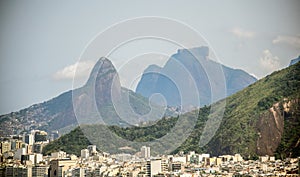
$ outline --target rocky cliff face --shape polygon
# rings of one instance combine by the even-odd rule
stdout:
[[[108,59],[101,57],[95,65],[86,84],[81,88],[73,91],[73,105],[77,120],[81,124],[91,124],[96,123],[109,124],[113,124],[117,123],[121,121],[118,117],[117,113],[112,108],[113,103],[112,98],[120,100],[121,96],[121,91],[122,89],[120,84],[119,77],[116,70],[112,64]],[[105,114],[101,113],[104,112]],[[100,111],[105,110],[106,111]]]
[[[296,149],[300,147],[300,137],[296,137],[298,136],[296,132],[299,130],[300,126],[299,122],[300,120],[299,116],[300,106],[298,98],[293,100],[284,99],[284,100],[273,105],[269,110],[269,111],[261,115],[258,120],[256,125],[257,129],[258,137],[257,142],[256,151],[258,155],[270,155],[279,154],[277,155],[283,154],[286,156],[295,156],[299,155],[299,151],[297,151],[286,154],[280,150],[280,146],[290,146],[290,149]],[[284,148],[288,149],[287,147]],[[293,132],[289,131],[295,131]]]
[[[117,72],[113,65],[109,60],[105,58],[101,58],[96,64],[93,69],[89,78],[89,79],[84,87],[87,87],[92,88],[96,91],[95,94],[96,99],[98,104],[101,105],[111,103],[113,93],[116,97],[120,97],[121,93],[121,87],[119,77]]]
[[[256,126],[257,128],[258,139],[257,140],[256,150],[258,155],[273,155],[281,141],[282,136],[284,129],[284,121],[283,112],[279,107],[280,103],[276,103],[270,108],[268,112],[265,113],[260,116]]]
[[[283,131],[281,136],[281,140],[277,147],[275,152],[274,153],[278,158],[295,157],[299,157],[300,155],[300,133],[299,135],[300,129],[300,102],[299,97],[298,99],[286,100],[280,105],[279,106],[280,111],[281,111],[284,122],[284,124]]]

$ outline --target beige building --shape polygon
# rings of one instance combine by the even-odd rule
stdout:
[[[0,154],[1,152],[2,154],[11,150],[11,143],[7,141],[3,141],[5,142],[1,142],[0,145],[0,152],[1,150]]]
[[[152,160],[148,160],[146,166],[146,175],[147,177],[151,177],[160,173],[161,173],[161,159],[150,159]]]
[[[51,158],[57,159],[61,159],[66,158],[67,155],[66,152],[62,151],[57,151],[59,152],[55,152],[51,153]]]
[[[69,169],[75,167],[76,167],[76,161],[67,159],[55,159],[57,160],[52,160],[50,163],[50,168],[49,166],[50,170],[49,168],[50,177],[60,177],[64,176],[65,172]]]
[[[141,157],[146,159],[150,158],[150,147],[142,146],[141,149]]]

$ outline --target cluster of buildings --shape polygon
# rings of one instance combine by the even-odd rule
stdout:
[[[0,177],[4,176],[9,177],[100,177],[104,176],[111,177],[115,176],[128,177],[183,177],[218,176],[299,176],[300,172],[299,167],[299,158],[291,158],[283,160],[277,160],[273,157],[266,156],[262,156],[257,160],[244,160],[241,155],[237,154],[233,155],[224,155],[216,157],[211,157],[210,154],[198,154],[194,152],[189,152],[185,154],[181,152],[175,155],[169,155],[151,156],[150,147],[142,146],[140,152],[133,155],[124,153],[118,154],[111,154],[97,151],[96,145],[89,145],[86,149],[82,149],[79,156],[68,154],[62,151],[54,152],[49,155],[43,156],[41,152],[42,148],[36,147],[38,143],[42,145],[49,142],[49,137],[46,132],[40,131],[32,131],[31,133],[16,137],[1,139],[0,145]]]
[[[8,137],[4,137],[0,138],[0,152],[2,155],[8,153],[8,154],[12,152],[18,151],[18,153],[27,152],[27,154],[36,153],[42,153],[43,148],[50,142],[48,141],[52,141],[58,138],[59,136],[58,131],[53,131],[49,136],[47,132],[39,130],[33,130],[29,133],[25,133],[21,135],[15,135]]]
[[[45,176],[45,174],[48,174],[48,167],[44,161],[44,157],[42,153],[43,148],[50,142],[58,138],[59,136],[57,131],[53,131],[49,136],[47,132],[39,130],[33,130],[29,133],[25,133],[21,135],[14,135],[7,137],[0,137],[0,177],[5,176],[21,177],[24,176]]]

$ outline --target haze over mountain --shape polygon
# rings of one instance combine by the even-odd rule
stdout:
[[[136,88],[136,92],[148,98],[155,93],[159,93],[166,99],[167,105],[174,106],[200,106],[207,105],[233,94],[242,89],[255,82],[257,79],[240,69],[234,69],[220,64],[214,61],[209,59],[209,47],[200,47],[189,49],[179,49],[177,53],[171,56],[167,63],[162,67],[155,65],[151,65],[145,70],[141,79]],[[196,98],[198,94],[200,99]]]
[[[79,154],[81,148],[85,148],[90,142],[94,144],[99,140],[97,146],[101,150],[112,152],[124,152],[120,147],[127,146],[132,147],[131,152],[139,151],[140,146],[142,142],[147,142],[151,147],[151,153],[165,153],[166,147],[171,147],[179,136],[184,132],[187,127],[175,128],[175,138],[165,140],[164,144],[155,144],[157,140],[169,134],[178,121],[183,121],[183,124],[190,125],[185,123],[191,121],[191,115],[197,115],[198,118],[193,130],[187,139],[173,151],[175,153],[181,150],[209,153],[213,155],[241,153],[245,158],[257,158],[257,155],[274,155],[278,158],[297,157],[300,155],[300,95],[300,64],[299,62],[289,67],[275,72],[225,99],[213,104],[185,114],[180,117],[166,118],[159,120],[156,124],[146,127],[139,127],[123,128],[115,126],[109,127],[102,125],[94,125],[77,128],[73,131],[48,145],[44,150],[46,154],[59,149],[63,150],[69,153]],[[207,145],[200,147],[200,137],[203,133],[208,120],[214,121],[216,117],[214,113],[219,109],[214,109],[211,113],[211,107],[218,104],[226,102],[225,112],[219,128]],[[98,139],[101,135],[106,137],[106,143],[101,143],[103,139]],[[93,135],[87,139],[85,135]],[[118,141],[113,141],[116,137],[119,137]],[[130,141],[127,145],[125,139]],[[111,135],[107,132],[113,132]]]
[[[48,101],[30,106],[31,107],[15,112],[0,116],[0,126],[1,127],[0,135],[7,135],[17,133],[25,130],[36,129],[40,129],[49,131],[54,130],[63,130],[71,129],[79,124],[101,123],[106,124],[124,126],[131,124],[135,125],[143,122],[152,121],[162,117],[163,109],[153,106],[151,110],[148,101],[148,100],[125,88],[121,87],[118,75],[115,68],[109,60],[105,58],[100,58],[94,67],[87,82],[83,87],[73,90],[68,91]]]
[[[68,91],[48,101],[30,106],[31,107],[15,112],[0,116],[0,126],[5,127],[0,133],[3,134],[10,134],[32,129],[41,129],[49,131],[55,130],[68,131],[72,129],[79,124],[99,123],[123,126],[136,125],[142,122],[154,121],[161,118],[166,114],[172,114],[170,110],[159,107],[154,104],[149,105],[149,100],[121,86],[118,74],[111,62],[105,58],[101,58],[95,65],[86,84],[80,88]],[[145,72],[137,88],[137,92],[145,96],[151,96],[154,92],[162,93],[166,100],[168,105],[175,106],[186,106],[193,105],[199,106],[199,100],[201,101],[201,105],[207,105],[212,102],[224,98],[227,94],[231,94],[257,80],[242,70],[236,70],[220,65],[213,61],[208,59],[208,47],[200,47],[189,50],[185,49],[178,50],[177,54],[173,55],[163,68],[153,65],[149,66],[147,70],[151,72],[149,75]],[[200,99],[195,96],[200,91]],[[180,101],[179,94],[184,98]],[[154,97],[150,102],[157,101]],[[161,77],[160,72],[166,75]],[[169,80],[175,78],[174,82]],[[220,66],[224,73],[220,71]],[[226,86],[231,86],[226,89]]]

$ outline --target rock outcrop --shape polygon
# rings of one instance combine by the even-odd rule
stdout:
[[[176,54],[172,55],[165,65],[161,68],[153,65],[149,67],[145,70],[141,79],[136,89],[136,92],[148,98],[155,93],[159,93],[163,95],[170,106],[185,106],[184,104],[188,105],[199,106],[208,105],[223,98],[239,91],[256,81],[254,77],[242,70],[229,68],[214,61],[209,59],[209,47],[196,47],[198,48],[186,49],[179,49]],[[195,99],[197,93],[199,95],[199,99]],[[197,87],[195,91],[193,91],[193,87]]]

